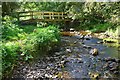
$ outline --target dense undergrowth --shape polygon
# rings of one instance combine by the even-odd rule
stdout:
[[[3,21],[3,27],[2,32],[3,30],[2,39],[3,43],[2,44],[2,70],[3,76],[8,76],[12,71],[14,67],[19,66],[17,65],[21,62],[22,63],[26,61],[30,61],[32,59],[36,58],[35,56],[44,54],[53,49],[55,45],[59,43],[60,39],[59,29],[55,26],[51,26],[53,25],[44,28],[35,26],[21,26],[21,27],[17,25],[11,23],[11,22],[8,17],[4,23]]]

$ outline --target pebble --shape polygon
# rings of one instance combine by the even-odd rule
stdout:
[[[62,53],[59,52],[55,52],[56,55],[60,55]]]
[[[99,44],[103,43],[103,41],[98,41],[97,44]]]
[[[83,45],[83,48],[86,48],[91,49],[92,47],[91,46]]]
[[[66,49],[66,53],[67,52],[71,53],[72,52],[71,49]]]
[[[74,44],[78,43],[76,42],[78,41],[74,41]]]

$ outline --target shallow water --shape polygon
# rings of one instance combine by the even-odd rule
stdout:
[[[104,58],[108,58],[109,57],[118,59],[119,58],[118,53],[119,55],[118,50],[118,49],[114,47],[109,47],[106,45],[101,44],[97,44],[98,41],[102,41],[100,39],[96,38],[91,38],[90,40],[86,40],[84,39],[82,43],[85,43],[82,45],[91,46],[93,48],[99,49],[98,50],[99,53],[98,56],[94,56],[90,54],[89,53],[90,49],[86,49],[80,48],[78,47],[81,46],[81,42],[80,44],[78,43],[82,41],[77,39],[76,41],[77,41],[76,45],[72,46],[70,46],[71,50],[75,48],[76,48],[76,51],[71,52],[73,53],[67,53],[70,54],[68,57],[69,62],[67,63],[66,64],[65,70],[66,69],[71,74],[72,78],[90,78],[93,73],[98,74],[102,77],[100,78],[107,78],[105,77],[106,75],[104,74],[110,75],[107,77],[112,78],[117,77],[112,73],[111,73],[106,69],[103,68],[103,67],[106,63],[107,62],[103,61]],[[68,45],[71,44],[73,44],[75,37],[69,37],[64,37],[64,39],[66,38],[66,41],[70,40],[69,41]],[[77,62],[79,58],[84,62]]]
[[[106,45],[108,44],[97,44],[98,41],[102,41],[102,40],[97,38],[93,38],[89,40],[84,40],[84,42],[85,44],[93,47],[98,49],[101,54],[99,55],[102,57],[106,57],[119,58],[120,60],[120,54],[119,56],[120,52],[119,53],[118,48],[114,47],[108,46],[110,44]],[[103,53],[103,54],[102,55],[102,53]]]

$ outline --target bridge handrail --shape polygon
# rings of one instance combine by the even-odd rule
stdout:
[[[28,16],[32,18],[30,19],[34,19],[34,16],[43,17],[40,19],[47,19],[45,18],[53,19],[57,18],[58,19],[68,19],[68,17],[66,13],[64,12],[58,12],[44,11],[27,11],[23,12],[17,12],[17,18],[19,22],[20,20],[20,18],[23,17],[28,17]]]

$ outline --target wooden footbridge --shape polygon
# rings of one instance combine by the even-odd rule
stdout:
[[[34,22],[47,21],[66,21],[64,22],[69,21],[73,20],[69,18],[68,19],[68,14],[67,14],[63,12],[52,12],[38,11],[29,11],[25,12],[17,12],[17,17],[18,21],[27,22]]]

